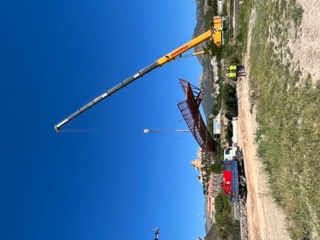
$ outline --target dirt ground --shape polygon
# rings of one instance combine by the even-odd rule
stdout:
[[[257,128],[255,108],[250,114],[251,102],[250,104],[249,84],[249,80],[244,77],[238,82],[238,94],[239,112],[238,121],[239,144],[243,151],[246,171],[248,194],[246,206],[247,206],[248,238],[253,240],[268,239],[272,240],[279,239],[283,240],[290,239],[285,226],[285,217],[283,213],[272,200],[269,193],[269,188],[267,182],[267,177],[263,171],[263,166],[258,160],[256,154],[255,133]],[[251,43],[251,32],[255,19],[255,11],[253,11],[250,20],[248,38],[248,47]],[[245,59],[245,64],[247,75],[249,75],[250,53],[248,50]]]
[[[299,65],[302,72],[302,77],[305,78],[310,74],[314,82],[320,80],[320,41],[320,10],[319,12],[320,4],[320,0],[297,0],[297,3],[300,4],[304,11],[300,28],[298,39],[291,39],[288,44],[293,55],[293,59],[292,60],[295,64]]]
[[[255,133],[257,128],[255,107],[250,113],[251,104],[250,100],[249,79],[244,77],[238,82],[239,112],[238,121],[239,144],[243,151],[246,170],[248,189],[247,208],[248,238],[254,240],[264,239],[269,240],[282,239],[280,240],[290,239],[289,235],[286,230],[285,217],[283,212],[275,203],[272,199],[267,181],[267,176],[263,171],[263,167],[257,158],[256,154]],[[320,7],[320,1],[316,0],[297,0],[304,10],[299,37],[298,39],[290,39],[289,46],[293,54],[292,62],[301,68],[303,78],[310,74],[314,81],[319,81],[320,77],[320,38],[320,13],[318,10]],[[245,65],[248,76],[249,74],[251,34],[256,15],[255,11],[253,11],[250,18],[248,38],[248,51],[245,57]]]

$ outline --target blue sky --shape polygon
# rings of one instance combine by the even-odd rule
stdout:
[[[53,126],[83,105],[120,81],[129,76],[190,39],[196,23],[196,6],[193,0],[161,1],[105,1],[65,0],[45,1],[41,0],[21,1],[3,1],[0,8],[1,30],[0,34],[1,48],[0,61],[1,137],[0,194],[0,239],[53,240],[100,240],[104,239],[123,240],[144,240],[153,239],[153,227],[161,228],[159,239],[164,240],[193,239],[204,236],[204,218],[198,216],[204,214],[204,199],[201,185],[196,177],[197,171],[190,166],[190,161],[196,157],[197,144],[189,133],[143,133],[144,128],[165,130],[169,129],[186,128],[176,104],[184,97],[177,78],[184,78],[196,85],[202,68],[196,58],[186,58],[175,61],[153,71],[110,97],[67,124],[63,130],[80,129],[80,132],[55,132]]]

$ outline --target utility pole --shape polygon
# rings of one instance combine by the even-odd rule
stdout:
[[[158,236],[160,232],[160,229],[159,228],[155,228],[154,231],[155,231],[154,235],[155,234],[154,240],[158,240]],[[203,240],[203,239],[199,237],[195,240]]]
[[[155,230],[155,234],[154,232],[155,235],[154,240],[158,240],[158,236],[160,231],[160,229],[158,228],[153,229]]]

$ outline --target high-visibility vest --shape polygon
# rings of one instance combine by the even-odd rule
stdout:
[[[229,68],[230,71],[236,71],[237,70],[237,66],[235,65],[230,65]]]
[[[232,72],[231,71],[228,75],[229,79],[230,78],[236,77],[236,73]]]

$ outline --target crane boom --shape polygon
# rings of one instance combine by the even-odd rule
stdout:
[[[62,126],[79,115],[104,99],[108,97],[130,83],[143,76],[154,69],[163,65],[169,62],[179,56],[186,51],[203,42],[211,37],[216,45],[220,47],[221,41],[217,41],[217,39],[221,39],[222,23],[220,15],[219,17],[214,17],[212,23],[211,28],[207,31],[187,42],[163,56],[158,59],[154,62],[143,68],[137,72],[103,93],[82,107],[60,122],[54,126],[55,130],[58,132]],[[220,35],[219,37],[215,35]]]

